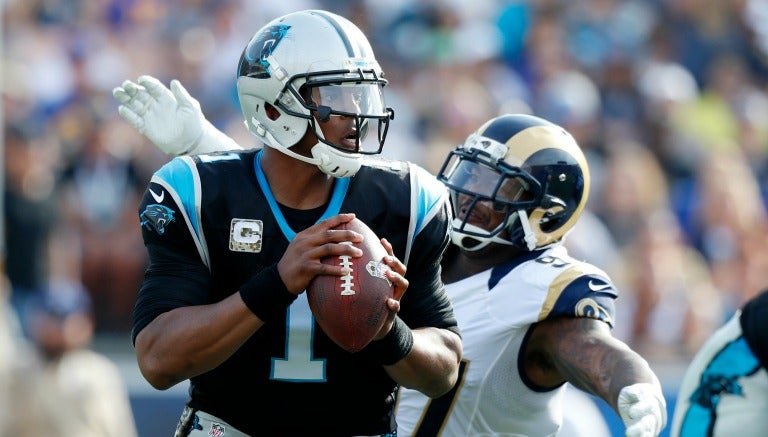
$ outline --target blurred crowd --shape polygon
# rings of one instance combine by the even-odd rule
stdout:
[[[560,124],[572,133],[588,156],[593,183],[587,212],[566,241],[572,253],[607,270],[622,292],[618,302],[617,335],[650,360],[685,360],[742,302],[768,286],[768,183],[768,3],[761,0],[471,0],[395,0],[385,1],[297,0],[267,1],[221,0],[5,0],[2,4],[5,271],[10,282],[10,299],[24,330],[27,323],[24,309],[32,295],[62,282],[83,285],[93,303],[96,333],[128,334],[133,303],[146,263],[136,208],[152,172],[169,159],[120,119],[110,90],[124,81],[148,73],[167,83],[175,77],[199,100],[208,119],[247,148],[258,144],[243,125],[235,87],[235,68],[244,45],[262,24],[283,13],[306,8],[323,8],[348,17],[367,33],[390,82],[385,95],[395,112],[384,155],[414,161],[436,173],[447,152],[484,121],[502,112],[529,112]]]

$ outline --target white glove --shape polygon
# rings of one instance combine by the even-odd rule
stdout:
[[[666,425],[667,419],[666,402],[658,386],[650,383],[638,383],[622,388],[619,394],[618,405],[620,416],[626,426],[625,437],[656,437]]]
[[[178,80],[172,80],[169,89],[153,76],[143,75],[138,78],[138,84],[127,80],[119,87],[113,88],[113,95],[121,104],[118,108],[118,112],[124,119],[165,153],[176,155],[195,154],[237,149],[242,149],[235,141],[217,129],[206,119],[201,110],[199,102],[191,96]]]

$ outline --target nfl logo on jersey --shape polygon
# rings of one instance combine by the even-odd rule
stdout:
[[[208,434],[211,437],[223,437],[225,433],[225,427],[222,425],[218,423],[212,423],[211,428],[211,429]]]

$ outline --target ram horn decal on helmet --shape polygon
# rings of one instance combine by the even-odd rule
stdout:
[[[590,176],[585,156],[572,136],[561,127],[538,117],[521,114],[506,114],[488,121],[451,152],[440,169],[438,177],[450,190],[455,214],[452,236],[454,243],[466,250],[478,250],[492,243],[513,245],[523,250],[533,251],[561,241],[576,222],[586,204],[590,183]],[[486,229],[473,223],[473,216],[482,213],[476,207],[483,203],[491,206],[495,212],[504,214],[501,223],[493,229]]]

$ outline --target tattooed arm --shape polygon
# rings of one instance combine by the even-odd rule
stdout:
[[[643,430],[650,430],[651,435],[658,435],[666,422],[666,408],[659,381],[646,360],[618,339],[612,336],[608,325],[602,321],[585,318],[557,318],[546,320],[535,326],[526,346],[525,357],[525,371],[532,382],[545,387],[553,387],[565,381],[580,389],[603,399],[619,414],[627,427],[627,435],[646,435]]]

